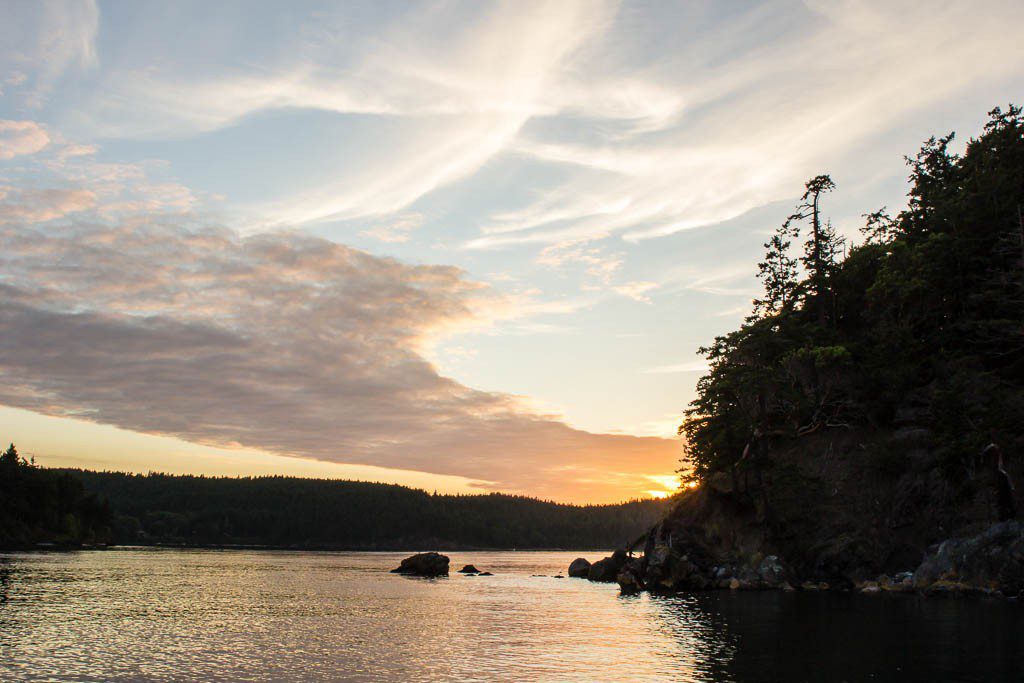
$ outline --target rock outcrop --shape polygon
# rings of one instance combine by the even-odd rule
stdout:
[[[462,569],[458,570],[459,573],[468,574],[478,574],[481,572],[475,566],[471,564],[466,564]]]
[[[449,575],[449,557],[435,552],[415,554],[402,560],[400,566],[392,570],[392,573],[431,577]]]
[[[1014,596],[1024,588],[1024,548],[1019,523],[1011,520],[992,523],[1015,507],[1000,501],[989,461],[964,459],[965,474],[960,480],[943,474],[951,462],[948,451],[935,442],[930,411],[921,411],[913,401],[898,413],[894,428],[827,430],[796,439],[779,440],[746,467],[710,474],[698,488],[684,492],[671,512],[646,535],[637,567],[619,567],[622,591],[681,591],[710,589],[855,590],[869,594],[919,590],[928,594],[976,592]],[[1021,461],[1004,457],[999,463],[1016,480],[1024,479]],[[608,570],[591,572],[607,578]],[[1015,444],[1013,452],[1024,449],[1024,444]]]
[[[587,578],[592,564],[584,558],[577,558],[570,563],[567,571],[568,577],[579,578]]]
[[[1024,591],[1024,525],[1015,520],[1007,520],[993,525],[980,534],[971,537],[947,540],[939,545],[933,552],[929,553],[913,575],[913,584],[916,589],[930,595],[973,593],[997,594],[1009,597],[1019,597]]]
[[[587,577],[591,581],[612,583],[616,582],[619,573],[625,565],[628,559],[627,553],[621,549],[615,551],[612,556],[605,558],[594,563],[590,566]]]

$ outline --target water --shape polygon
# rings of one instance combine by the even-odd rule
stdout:
[[[0,554],[0,681],[59,680],[86,681],[177,680],[300,681],[333,680],[784,681],[1024,681],[1024,607],[995,601],[924,599],[912,596],[708,592],[674,597],[619,596],[616,587],[572,579],[554,579],[578,553],[548,552],[452,552],[453,570],[470,562],[496,576],[417,579],[386,573],[407,553],[331,553],[135,549],[101,552]]]

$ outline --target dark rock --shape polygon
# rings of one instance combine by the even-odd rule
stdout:
[[[587,578],[592,564],[587,560],[583,558],[577,558],[568,566],[568,576],[576,578]]]
[[[466,564],[463,568],[459,570],[459,573],[468,574],[477,574],[481,572],[472,564]]]
[[[644,560],[645,565],[644,580],[645,584],[657,590],[672,589],[671,581],[667,580],[671,575],[671,551],[667,546],[659,544],[653,547],[649,554],[645,555]]]
[[[415,554],[402,560],[400,566],[391,572],[395,573],[420,576],[447,576],[449,572],[449,557],[435,552]]]
[[[486,572],[486,571],[478,574],[478,576],[492,576],[494,575],[490,572]]]
[[[556,575],[552,578],[559,579],[563,579],[566,578],[562,575]]]
[[[645,588],[641,577],[643,572],[641,562],[635,559],[627,561],[617,575],[616,580],[620,587],[621,594],[636,594]]]
[[[790,576],[789,572],[777,556],[773,555],[769,555],[763,559],[756,570],[758,578],[763,587],[770,588],[780,588],[789,582]]]
[[[1024,525],[1014,519],[992,525],[984,532],[974,537],[947,540],[925,558],[914,574],[913,583],[915,588],[930,595],[971,593],[976,592],[1014,596],[1024,593]]]
[[[727,494],[733,493],[734,487],[734,482],[732,476],[725,472],[716,472],[709,477],[705,485],[709,487],[718,493]]]
[[[618,574],[627,562],[628,557],[624,550],[616,550],[611,557],[607,557],[592,564],[589,569],[587,577],[590,581],[611,583],[616,582]]]

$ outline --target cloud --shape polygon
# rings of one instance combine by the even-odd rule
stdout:
[[[29,121],[0,120],[0,160],[8,160],[17,156],[33,154],[45,148],[50,142],[50,138],[45,129],[37,123]]]
[[[17,8],[5,7],[4,21],[0,23],[0,79],[17,91],[18,98],[28,107],[36,108],[42,105],[60,77],[70,68],[84,69],[98,64],[95,42],[99,25],[99,9],[93,0],[44,0],[33,3],[17,3]]]
[[[290,233],[240,237],[223,229],[191,229],[151,218],[111,226],[85,223],[0,227],[0,374],[0,403],[51,415],[77,417],[145,433],[165,434],[204,444],[238,444],[282,454],[462,476],[485,482],[489,488],[526,492],[566,500],[614,500],[644,491],[646,476],[673,470],[677,456],[675,442],[653,438],[593,434],[573,429],[556,419],[532,411],[512,395],[474,390],[442,376],[425,358],[426,349],[453,331],[487,323],[483,313],[507,306],[499,295],[450,266],[414,266],[371,255],[321,239]]]
[[[650,298],[646,296],[647,292],[657,289],[660,285],[658,283],[646,281],[634,281],[619,285],[613,286],[614,291],[626,297],[642,303],[650,303]]]
[[[706,360],[695,360],[695,361],[659,366],[644,370],[644,374],[688,373],[695,372],[705,372],[709,369]]]
[[[20,189],[13,187],[0,185],[0,225],[7,223],[35,223],[48,221],[93,208],[96,204],[96,195],[91,191],[79,189]]]
[[[386,243],[403,243],[409,240],[412,233],[423,225],[423,215],[416,213],[407,213],[396,216],[391,220],[382,221],[363,231],[362,234],[379,240]]]
[[[165,59],[158,53],[107,73],[92,95],[66,117],[81,134],[114,138],[183,138],[241,125],[259,113],[302,110],[368,117],[380,126],[368,126],[367,147],[358,164],[340,164],[330,181],[314,183],[285,197],[272,197],[250,208],[266,224],[278,226],[377,216],[403,211],[426,194],[471,175],[504,152],[513,149],[524,125],[531,120],[562,115],[603,118],[636,132],[655,130],[675,118],[682,105],[677,91],[621,73],[580,75],[575,61],[593,47],[615,20],[617,3],[565,0],[558,2],[507,2],[490,5],[426,5],[412,8],[374,34],[372,41],[352,32],[351,22],[329,15],[321,17],[323,39],[307,42],[301,28],[282,26],[271,39],[286,42],[292,58],[282,59],[276,50],[247,55],[246,66],[225,67],[218,52],[188,71],[172,68],[181,57],[177,50]],[[306,48],[293,50],[292,41]]]
[[[665,54],[660,67],[643,70],[637,76],[663,88],[674,84],[684,110],[667,117],[659,130],[619,130],[602,120],[573,122],[587,134],[562,126],[524,128],[510,150],[527,162],[561,170],[566,180],[544,187],[533,200],[516,209],[495,212],[469,247],[490,249],[519,244],[551,244],[609,234],[637,241],[731,220],[756,207],[791,196],[808,176],[835,167],[846,154],[863,149],[864,141],[892,129],[912,115],[983,84],[1006,83],[1019,77],[1024,45],[1007,26],[1024,22],[1024,8],[1018,3],[994,2],[979,6],[947,2],[931,3],[810,2],[781,13],[771,4],[748,7]],[[627,24],[618,25],[606,35],[613,53],[616,39],[636,41]],[[589,73],[590,64],[578,63],[579,73]]]

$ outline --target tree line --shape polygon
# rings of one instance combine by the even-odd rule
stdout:
[[[664,500],[639,500],[613,505],[569,505],[504,494],[468,495],[441,495],[397,485],[349,481],[274,476],[237,478],[158,474],[145,475],[79,470],[47,470],[19,461],[18,476],[48,482],[47,487],[22,488],[3,470],[3,491],[20,490],[17,506],[6,505],[4,521],[17,520],[15,527],[33,531],[14,535],[21,544],[46,540],[106,542],[123,545],[246,545],[317,549],[514,548],[612,548],[632,542],[663,516],[670,503]],[[9,536],[2,537],[4,545],[12,545]]]

